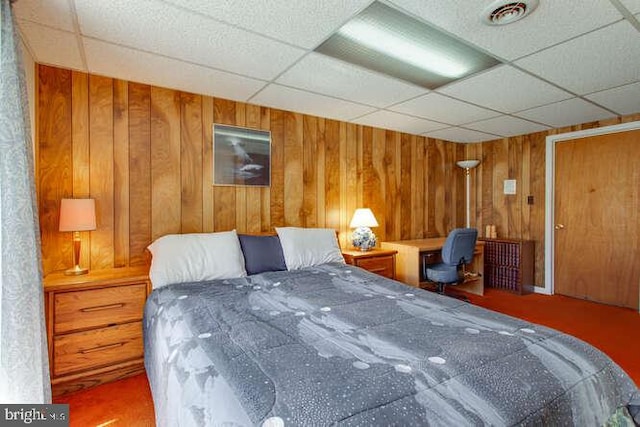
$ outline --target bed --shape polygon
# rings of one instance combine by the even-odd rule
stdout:
[[[638,408],[638,391],[632,380],[605,354],[576,338],[545,327],[493,312],[455,299],[412,288],[352,266],[332,261],[282,271],[269,271],[232,278],[166,283],[154,290],[146,302],[144,323],[145,363],[154,401],[158,426],[256,425],[260,426],[381,425],[599,425],[608,422],[633,425]]]

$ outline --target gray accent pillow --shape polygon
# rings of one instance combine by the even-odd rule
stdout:
[[[287,270],[281,244],[278,235],[263,236],[247,235],[238,234],[238,236],[245,261],[245,268],[248,275],[256,274],[268,271],[280,271]]]

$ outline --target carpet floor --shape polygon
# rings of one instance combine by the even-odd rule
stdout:
[[[599,304],[558,295],[550,296],[535,294],[520,296],[488,288],[483,297],[468,295],[472,303],[486,308],[557,329],[575,336],[591,344],[606,353],[632,377],[637,385],[640,385],[640,343],[636,334],[640,329],[640,314],[633,310]],[[139,426],[143,427],[155,425],[154,410],[148,383],[145,374],[136,376],[57,398],[54,403],[68,403],[70,407],[70,426],[94,427],[121,426]]]

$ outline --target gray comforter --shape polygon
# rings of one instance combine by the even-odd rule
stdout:
[[[291,272],[271,272],[240,279],[170,285],[153,291],[145,307],[145,360],[159,426],[248,425],[279,426],[361,425],[600,425],[615,413],[626,417],[626,406],[637,389],[628,376],[602,352],[571,336],[443,296],[415,289],[350,266],[330,264]]]

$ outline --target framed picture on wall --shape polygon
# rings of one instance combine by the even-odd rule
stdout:
[[[213,124],[213,185],[249,186],[261,186],[266,187],[270,186],[271,170],[271,133],[267,131],[227,125]]]

